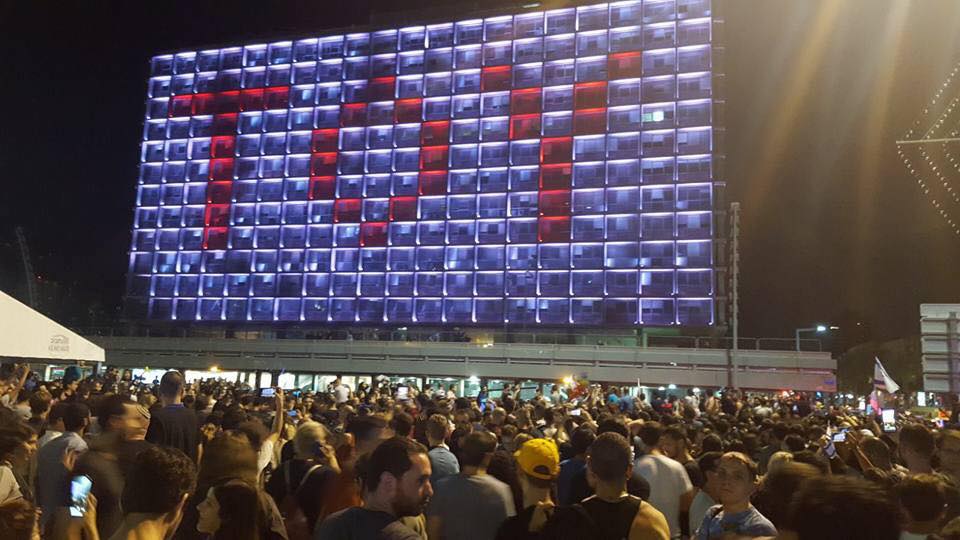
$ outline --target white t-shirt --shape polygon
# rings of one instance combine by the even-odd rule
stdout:
[[[333,390],[336,403],[339,404],[346,402],[349,399],[350,387],[342,383],[336,386],[335,386]]]
[[[688,520],[691,534],[695,533],[702,523],[707,511],[713,506],[717,504],[705,491],[701,489],[694,498],[691,504]]]
[[[0,505],[10,501],[22,498],[22,494],[17,481],[11,468],[7,463],[0,464]]]
[[[64,433],[50,429],[47,429],[44,434],[38,441],[38,448],[42,447],[47,443],[61,436]]]
[[[683,465],[678,462],[664,456],[649,454],[638,459],[635,468],[650,485],[650,498],[648,502],[663,514],[670,528],[671,538],[679,538],[681,532],[679,522],[679,506],[681,496],[693,489]]]

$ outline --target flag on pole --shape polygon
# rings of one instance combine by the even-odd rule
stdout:
[[[897,392],[900,387],[889,375],[884,368],[878,357],[875,357],[874,382],[874,389],[886,392],[892,394]]]

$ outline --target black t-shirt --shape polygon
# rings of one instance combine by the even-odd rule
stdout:
[[[627,538],[632,524],[643,501],[639,498],[628,494],[616,502],[610,502],[602,500],[594,496],[587,499],[580,503],[595,524],[597,533],[595,538],[607,540],[618,540]]]
[[[176,448],[182,451],[196,463],[199,440],[199,426],[196,413],[193,409],[189,409],[182,405],[172,405],[152,411],[151,421],[146,436],[146,440],[157,445]]]
[[[700,469],[696,460],[691,460],[684,464],[683,465],[690,481],[693,486],[697,488],[702,488],[704,483],[704,476]]]
[[[385,512],[373,511],[357,507],[353,507],[335,513],[327,517],[314,532],[314,540],[421,540],[418,534],[404,525],[394,516]]]
[[[585,467],[574,475],[571,481],[571,492],[570,501],[575,503],[583,500],[593,495],[593,491],[588,484],[587,477],[587,469]],[[640,474],[638,470],[634,470],[633,475],[627,480],[627,490],[629,494],[644,500],[649,500],[651,492],[651,487],[648,481]]]
[[[307,520],[308,525],[312,531],[326,498],[326,493],[328,488],[337,475],[333,470],[323,464],[313,469],[318,464],[312,460],[295,459],[290,461],[283,463],[266,484],[265,490],[273,499],[277,506],[281,505],[288,494],[293,493],[296,497],[300,508]],[[310,476],[305,478],[309,471]]]
[[[540,532],[533,532],[529,530],[529,524],[537,507],[534,505],[524,509],[518,514],[509,518],[503,522],[497,532],[496,540],[534,540],[542,538]]]

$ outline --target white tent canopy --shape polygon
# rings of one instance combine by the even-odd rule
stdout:
[[[66,361],[76,360],[104,362],[104,349],[100,347],[13,298],[0,290],[0,356],[33,359]]]

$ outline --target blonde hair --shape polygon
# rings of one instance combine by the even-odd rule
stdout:
[[[306,458],[317,456],[317,445],[325,443],[329,435],[327,428],[318,422],[310,421],[301,423],[298,427],[292,440],[296,454],[300,457]]]
[[[773,472],[786,464],[795,461],[792,453],[784,451],[778,451],[771,455],[768,462],[767,469],[768,474]]]

